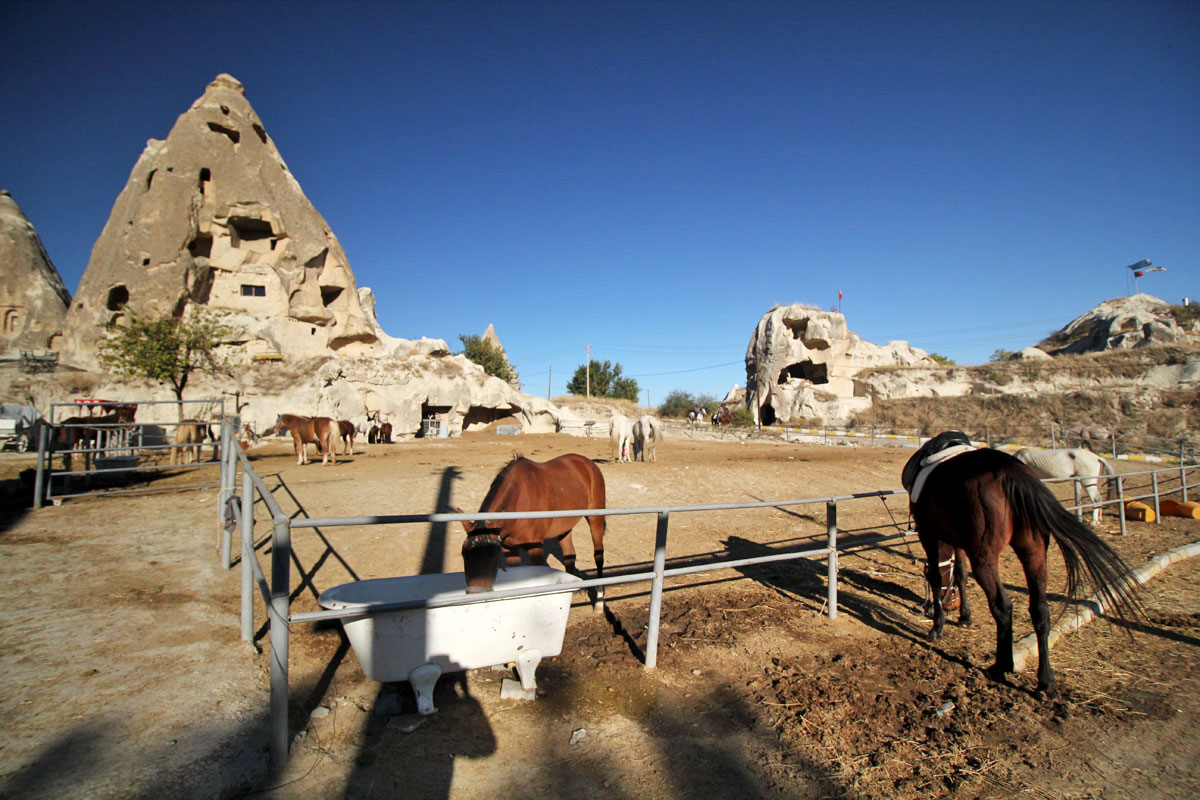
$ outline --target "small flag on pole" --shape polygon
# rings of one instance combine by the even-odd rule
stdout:
[[[839,287],[838,292],[838,297],[839,301],[842,300],[843,296],[842,290]]]

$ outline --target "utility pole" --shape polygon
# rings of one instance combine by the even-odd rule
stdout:
[[[552,363],[549,367],[549,372],[547,394],[547,399],[550,400],[551,398],[552,376]]]
[[[590,341],[586,345],[585,372],[585,381],[586,399],[590,400]]]

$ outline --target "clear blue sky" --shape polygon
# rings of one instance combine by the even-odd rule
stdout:
[[[809,2],[207,3],[2,2],[0,18],[0,180],[34,224],[69,290],[76,291],[95,240],[147,139],[161,138],[219,72],[235,75],[303,189],[345,247],[358,283],[375,290],[382,327],[392,336],[457,339],[493,324],[530,394],[561,394],[590,341],[594,358],[619,362],[656,405],[672,389],[720,396],[745,380],[743,355],[756,322],[775,303],[841,304],[851,330],[875,344],[898,338],[966,364],[983,363],[995,350],[1027,347],[1099,302],[1134,291],[1126,265],[1144,258],[1168,269],[1140,278],[1139,289],[1170,301],[1200,294],[1200,2]]]

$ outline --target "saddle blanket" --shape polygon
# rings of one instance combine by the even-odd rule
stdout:
[[[931,454],[920,461],[920,470],[910,490],[910,502],[916,503],[928,477],[936,467],[948,460],[965,452],[972,451],[978,448],[968,444],[956,444]]]

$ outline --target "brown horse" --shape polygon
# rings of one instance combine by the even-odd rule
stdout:
[[[180,422],[176,428],[174,439],[174,444],[183,446],[171,448],[170,464],[185,464],[200,462],[202,444],[206,441],[213,441],[213,460],[217,460],[219,447],[208,424],[196,419],[185,419]]]
[[[1038,644],[1038,693],[1047,698],[1057,694],[1049,658],[1050,617],[1047,596],[1046,549],[1051,538],[1060,546],[1066,568],[1068,603],[1080,599],[1085,577],[1109,612],[1123,618],[1140,615],[1141,607],[1136,593],[1137,583],[1119,554],[1061,505],[1052,493],[1018,460],[1001,450],[969,450],[942,461],[923,477],[917,499],[909,504],[929,564],[936,564],[948,548],[963,553],[970,561],[974,576],[985,594],[997,627],[997,659],[987,672],[997,681],[1013,670],[1012,605],[999,578],[998,561],[1004,548],[1011,545],[1023,566],[1029,590],[1029,606]],[[942,569],[932,568],[926,570],[933,596],[932,640],[941,639],[946,616],[941,589]],[[918,451],[905,466],[906,475],[947,440],[966,439],[959,431],[941,433]]]
[[[80,449],[89,450],[101,446],[101,431],[107,431],[111,435],[122,428],[116,426],[133,425],[136,409],[135,405],[115,404],[112,412],[101,415],[85,415],[69,417],[60,421],[55,440],[57,449],[69,450]],[[90,465],[94,453],[84,452],[85,466]],[[67,469],[71,469],[70,460],[70,452],[64,454],[64,463]]]
[[[284,430],[291,431],[299,464],[307,464],[307,443],[317,444],[318,453],[323,455],[322,465],[330,461],[336,465],[336,457],[333,446],[333,431],[336,423],[329,417],[308,417],[289,414],[282,414],[277,416],[277,422],[272,433],[279,436]]]
[[[345,420],[337,420],[338,431],[338,435],[343,444],[343,455],[353,454],[354,439],[356,432],[355,426],[352,422]]]
[[[567,454],[543,463],[517,456],[502,468],[493,481],[479,511],[484,512],[549,511],[604,509],[606,501],[604,478],[597,466],[587,457],[577,454]],[[534,565],[545,565],[544,541],[557,538],[567,571],[574,575],[581,575],[575,565],[576,553],[570,534],[580,517],[565,518],[488,520],[464,522],[467,538],[462,549],[468,580],[468,591],[486,591],[491,589],[502,550],[509,565],[518,565],[524,552]],[[593,544],[597,578],[603,575],[603,539],[607,518],[602,515],[587,516]],[[603,611],[603,587],[596,587],[594,610]]]

